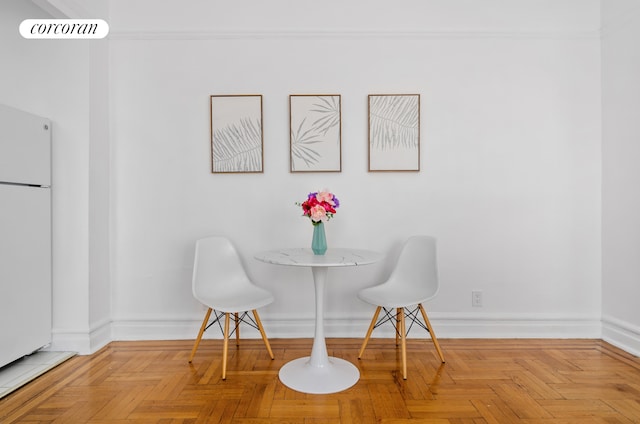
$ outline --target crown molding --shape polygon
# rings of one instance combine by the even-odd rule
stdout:
[[[507,39],[600,39],[600,30],[586,31],[487,31],[481,30],[473,31],[445,30],[441,31],[407,30],[338,30],[316,29],[292,30],[246,30],[242,29],[232,30],[168,30],[164,31],[152,30],[138,30],[111,28],[109,38],[113,40],[215,40],[234,39],[353,39],[473,39],[484,38]]]

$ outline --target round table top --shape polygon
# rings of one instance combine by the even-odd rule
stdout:
[[[361,249],[343,248],[328,248],[324,255],[315,255],[310,248],[285,248],[261,252],[257,253],[254,258],[263,262],[280,265],[315,267],[329,267],[352,266],[365,265],[373,263],[382,259],[384,255],[374,251]]]

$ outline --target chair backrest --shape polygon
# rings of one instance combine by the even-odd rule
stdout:
[[[214,293],[218,295],[235,292],[241,287],[251,283],[245,271],[244,267],[234,246],[227,238],[220,236],[213,236],[201,239],[196,242],[194,266],[192,280],[193,295],[197,299],[210,296]]]
[[[405,242],[395,267],[391,274],[387,283],[396,287],[400,290],[410,292],[416,296],[420,303],[435,296],[438,292],[439,286],[437,267],[436,238],[428,236],[412,236]]]

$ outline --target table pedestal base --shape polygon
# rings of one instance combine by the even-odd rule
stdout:
[[[303,357],[289,362],[282,367],[279,372],[279,378],[283,384],[292,389],[300,392],[314,394],[325,394],[338,392],[346,389],[354,385],[359,379],[359,371],[357,367],[348,361],[339,358],[331,357],[328,358],[328,364],[319,367],[315,367],[310,364],[310,357]]]

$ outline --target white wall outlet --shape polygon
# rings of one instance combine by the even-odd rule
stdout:
[[[472,291],[472,306],[475,307],[482,307],[482,291]]]

